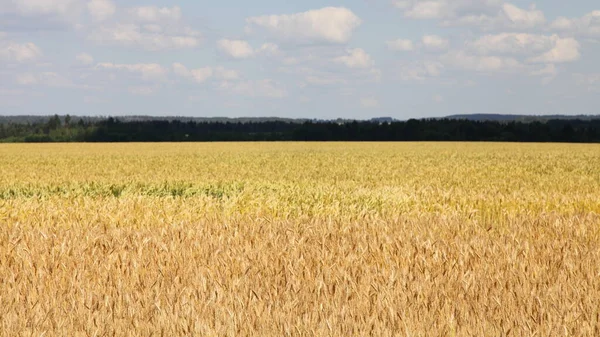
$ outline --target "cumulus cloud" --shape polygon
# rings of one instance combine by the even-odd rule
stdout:
[[[27,73],[17,74],[15,79],[18,84],[23,86],[40,85],[51,87],[61,87],[59,88],[75,87],[72,81],[65,77],[55,72],[49,72],[33,73],[29,72]]]
[[[115,14],[116,10],[116,5],[112,1],[108,0],[92,0],[87,3],[87,8],[90,15],[97,21],[102,21],[106,20]]]
[[[171,8],[167,7],[147,6],[142,6],[129,9],[128,11],[133,19],[137,21],[148,22],[156,22],[175,21],[179,21],[182,17],[182,12],[180,8],[176,6]]]
[[[422,42],[425,49],[431,51],[442,51],[448,49],[449,45],[450,45],[448,40],[443,38],[436,35],[427,35],[422,38]]]
[[[471,15],[486,14],[493,14],[496,8],[501,4],[500,0],[398,0],[394,2],[395,6],[403,11],[404,16],[415,19],[445,19],[454,18]]]
[[[92,65],[94,62],[94,58],[89,54],[85,53],[81,53],[77,55],[76,56],[76,60],[79,64],[87,66]]]
[[[175,74],[179,76],[191,79],[199,83],[203,83],[213,76],[213,69],[210,67],[206,67],[194,69],[189,70],[187,67],[180,63],[174,63],[172,67]]]
[[[530,28],[538,26],[544,24],[546,20],[545,16],[542,11],[538,10],[533,6],[528,10],[522,9],[510,3],[503,4],[503,12],[506,17],[513,24],[517,27]]]
[[[174,63],[172,66],[175,74],[181,77],[191,79],[199,83],[203,83],[212,77],[213,77],[219,80],[228,81],[233,81],[239,79],[239,75],[237,71],[219,66],[214,68],[210,67],[206,67],[194,69],[189,70],[187,67],[180,63]]]
[[[520,33],[499,33],[501,34],[487,35],[482,37],[470,44],[470,47],[481,54],[491,54],[495,53],[510,54],[529,54],[543,52],[552,48],[556,38],[550,36]]]
[[[264,43],[257,51],[258,54],[260,54],[268,56],[276,56],[280,54],[281,52],[278,45],[273,43]]]
[[[522,64],[517,60],[511,57],[489,56],[474,55],[463,51],[452,51],[444,55],[442,55],[440,59],[444,64],[465,70],[480,72],[490,72],[513,71],[522,67]]]
[[[441,62],[428,60],[426,61],[417,61],[402,65],[399,68],[399,75],[400,79],[407,81],[423,81],[429,78],[439,77],[442,73],[445,67]]]
[[[220,51],[233,58],[240,59],[248,58],[254,55],[254,50],[247,41],[241,40],[233,40],[223,39],[219,40],[217,44]]]
[[[119,24],[103,27],[99,27],[88,36],[88,39],[97,43],[105,45],[119,45],[127,47],[136,47],[151,51],[193,48],[199,46],[200,42],[200,33],[194,31],[189,29],[179,30],[172,30],[169,32],[158,32],[150,26],[142,26],[130,23],[128,24]]]
[[[476,51],[480,54],[497,54],[530,55],[529,61],[537,63],[555,63],[572,62],[580,59],[580,45],[578,41],[573,38],[562,38],[557,35],[547,35],[516,33],[502,33],[500,34],[484,36],[470,44],[470,48]]]
[[[394,5],[401,10],[405,17],[415,19],[433,19],[440,20],[442,25],[449,26],[462,25],[479,26],[486,29],[499,28],[508,28],[521,29],[537,27],[546,23],[546,19],[544,13],[533,6],[528,9],[523,9],[511,3],[504,3],[499,0],[397,0]]]
[[[27,43],[18,43],[11,41],[0,41],[0,60],[7,62],[25,63],[29,62],[33,62],[37,60],[42,57],[42,51],[38,46],[31,42]]]
[[[80,0],[10,0],[8,1],[2,1],[2,8],[0,12],[15,12],[22,15],[27,16],[53,15],[68,16],[78,9]]]
[[[160,65],[155,63],[139,64],[124,64],[104,63],[100,63],[95,66],[98,69],[114,70],[125,71],[139,74],[143,79],[148,80],[157,80],[164,79],[169,71]]]
[[[81,14],[85,12],[85,0],[0,0],[0,29],[5,28],[11,31],[31,32],[33,30],[43,30],[70,29],[82,20]]]
[[[557,73],[558,71],[556,65],[552,64],[545,64],[543,68],[539,69],[536,69],[530,72],[531,75],[536,76],[550,76],[554,77]]]
[[[362,49],[358,48],[352,49],[347,50],[347,55],[341,56],[334,59],[335,62],[343,64],[350,68],[368,68],[373,66],[374,62],[369,54]]]
[[[247,27],[248,31],[261,30],[283,39],[311,41],[316,42],[345,43],[349,41],[354,31],[361,24],[362,20],[350,10],[342,7],[328,7],[295,14],[271,15],[246,18]]]
[[[530,62],[541,63],[562,63],[571,62],[579,60],[581,56],[580,49],[580,45],[578,41],[573,38],[560,38],[555,35],[552,38],[554,44],[552,49],[543,54],[539,56],[535,57],[529,59]]]
[[[484,36],[469,45],[471,48],[481,54],[494,54],[499,53],[503,54],[524,55],[530,55],[529,61],[539,63],[560,63],[577,61],[581,55],[579,42],[573,38],[563,38],[557,35],[545,35],[514,33],[502,33],[500,34]],[[531,56],[537,54],[537,56]]]
[[[387,45],[390,50],[399,51],[412,51],[416,49],[412,40],[404,39],[396,39],[398,40],[387,41]]]
[[[231,81],[238,80],[240,77],[238,72],[234,70],[230,69],[227,69],[221,66],[219,66],[214,69],[215,77],[218,79],[226,81]]]
[[[451,10],[449,2],[443,1],[395,1],[395,6],[403,10],[406,17],[416,19],[438,19],[448,15]]]
[[[573,34],[577,35],[593,37],[600,37],[600,10],[596,10],[589,13],[580,18],[573,18],[559,17],[554,21],[550,24],[551,29],[559,31]]]
[[[174,73],[179,76],[183,77],[187,77],[191,74],[190,73],[187,67],[180,63],[174,63],[172,66]]]
[[[191,76],[196,82],[201,83],[205,82],[208,79],[212,76],[213,76],[213,72],[212,68],[208,67],[204,67],[202,68],[192,69],[190,72]]]
[[[124,14],[119,16],[117,20],[97,25],[90,31],[87,37],[90,40],[102,45],[118,45],[133,48],[138,48],[151,51],[194,48],[200,45],[201,39],[201,34],[183,23],[181,9],[177,7],[168,8],[166,7],[146,6],[130,8],[124,11]],[[92,0],[96,1],[106,1],[104,0]]]

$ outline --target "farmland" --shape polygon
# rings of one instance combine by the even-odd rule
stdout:
[[[599,145],[471,143],[165,143],[153,144],[0,144],[0,335],[91,336],[165,335],[240,336],[349,336],[600,335],[600,149]]]

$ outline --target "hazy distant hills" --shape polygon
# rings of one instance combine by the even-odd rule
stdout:
[[[344,119],[340,118],[332,120],[316,119],[301,119],[270,117],[253,117],[237,118],[215,117],[196,117],[174,116],[153,116],[135,115],[133,116],[115,116],[114,118],[122,122],[165,121],[172,121],[206,123],[250,123],[273,122],[283,122],[301,124],[308,121],[317,122],[333,122],[342,124],[353,122],[353,119]],[[600,119],[600,115],[521,115],[499,114],[459,114],[432,119],[446,119],[475,121],[518,122],[535,122],[533,121],[545,122],[549,120],[582,120],[587,121],[596,119]],[[0,124],[38,124],[47,123],[52,116],[25,115],[21,116],[0,116]],[[92,123],[107,120],[110,116],[71,116],[71,121],[74,122],[81,120]],[[402,120],[389,117],[379,117],[361,121],[369,121],[375,123],[388,123]],[[59,115],[60,119],[64,122],[66,115]]]
[[[537,121],[544,122],[550,120],[587,120],[600,119],[600,115],[536,115],[521,115],[499,114],[465,114],[461,115],[454,115],[443,117],[447,119],[454,119],[476,121],[486,121],[509,122],[515,121],[520,122],[533,122]]]
[[[155,116],[133,115],[131,116],[114,116],[114,118],[122,122],[159,121],[172,121],[176,120],[182,122],[215,123],[219,122],[224,123],[250,123],[273,122],[303,123],[309,119],[298,119],[271,117],[257,117],[237,118],[215,117],[196,117],[174,116]],[[47,123],[53,115],[42,116],[34,115],[24,115],[22,116],[0,116],[0,124],[34,124]],[[111,116],[70,116],[71,120],[74,122],[81,120],[85,122],[97,122],[106,120]],[[65,121],[66,115],[59,115],[61,121]]]

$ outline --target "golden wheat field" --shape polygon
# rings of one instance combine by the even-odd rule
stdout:
[[[0,336],[600,336],[600,146],[547,144],[385,143],[234,143],[230,144],[100,144],[0,145]]]

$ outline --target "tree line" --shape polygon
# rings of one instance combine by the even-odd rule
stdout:
[[[586,120],[568,120],[560,119],[544,121],[524,122],[477,121],[462,119],[431,119],[385,122],[361,121],[342,122],[334,121],[307,121],[300,123],[281,121],[239,122],[207,122],[168,120],[123,121],[113,118],[101,120],[88,120],[66,117],[53,116],[43,123],[10,123],[0,124],[0,142],[175,142],[234,141],[478,141],[511,142],[557,142],[600,143],[600,119]]]

